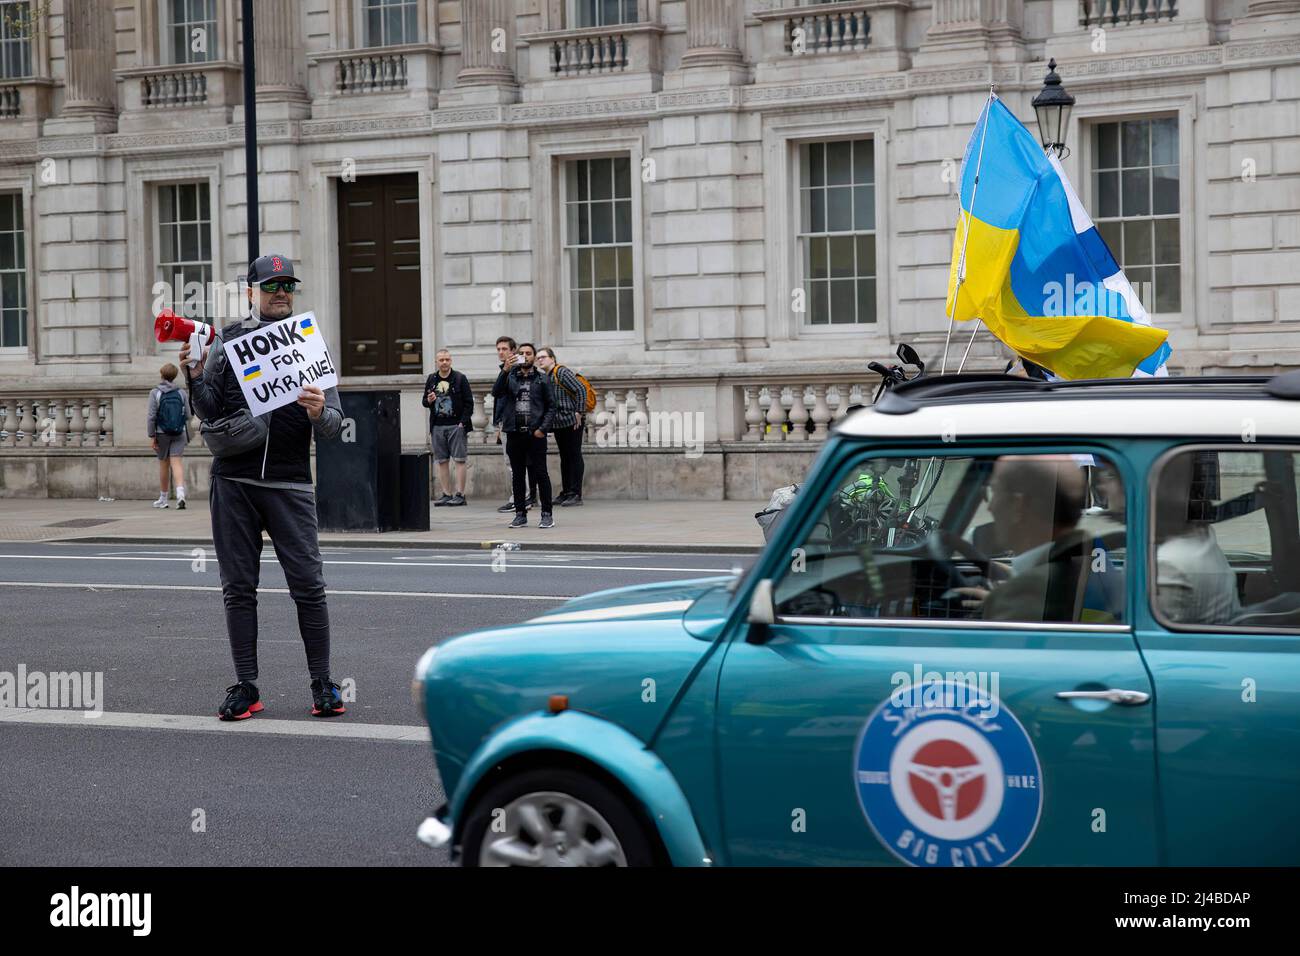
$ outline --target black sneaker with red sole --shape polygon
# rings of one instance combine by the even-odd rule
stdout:
[[[258,689],[252,681],[241,681],[227,688],[227,697],[220,707],[217,715],[222,721],[246,720],[264,709]]]
[[[340,685],[331,681],[317,678],[312,681],[311,686],[313,701],[312,716],[319,717],[331,717],[346,713],[346,709],[342,704]]]

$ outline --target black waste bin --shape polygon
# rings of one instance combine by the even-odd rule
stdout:
[[[343,431],[338,438],[316,444],[316,496],[319,527],[323,531],[359,531],[384,532],[397,530],[399,523],[399,503],[401,443],[400,426],[400,393],[396,391],[340,391],[344,423]]]
[[[401,530],[418,531],[430,531],[430,466],[431,454],[427,452],[400,455],[400,506],[399,525]]]

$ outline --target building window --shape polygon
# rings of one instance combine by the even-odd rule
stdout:
[[[0,5],[0,76],[8,80],[32,76],[31,55],[31,36],[34,26],[31,22],[31,6],[29,0],[4,0]]]
[[[165,303],[177,313],[193,318],[208,318],[214,314],[211,296],[212,263],[211,258],[211,220],[208,182],[160,185],[158,195],[158,277],[163,285]]]
[[[0,194],[0,348],[27,347],[26,243],[22,195],[15,193]]]
[[[874,151],[872,139],[857,140],[802,144],[800,148],[800,245],[802,250],[806,324],[815,326],[877,322]]]
[[[1093,131],[1092,213],[1096,227],[1150,313],[1177,313],[1181,309],[1179,184],[1179,138],[1177,117],[1095,124]]]
[[[207,62],[216,58],[217,32],[216,0],[166,0],[166,27],[172,64],[186,64]]]
[[[571,0],[569,21],[573,28],[601,27],[622,24],[629,24],[638,22],[637,0]]]
[[[568,290],[571,310],[570,327],[573,332],[625,332],[634,330],[634,289],[632,231],[631,173],[629,156],[571,160],[565,164],[565,177],[563,241],[568,272]]]
[[[365,0],[365,44],[369,47],[391,46],[417,42],[417,0]]]

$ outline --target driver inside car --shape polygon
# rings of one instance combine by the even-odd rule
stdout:
[[[1081,621],[1089,564],[1093,558],[1090,533],[1077,527],[1085,505],[1086,479],[1077,461],[1069,456],[1004,456],[995,462],[987,489],[989,511],[993,519],[993,535],[999,548],[1014,554],[1008,563],[989,562],[989,587],[955,587],[967,608],[979,608],[982,619],[1009,621]]]

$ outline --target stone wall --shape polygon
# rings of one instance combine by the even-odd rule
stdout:
[[[888,357],[901,339],[937,361],[947,330],[944,310],[960,160],[990,84],[1027,123],[1050,55],[1076,100],[1065,167],[1090,205],[1090,128],[1097,121],[1160,115],[1176,117],[1180,136],[1182,310],[1155,318],[1172,332],[1173,372],[1272,371],[1300,363],[1300,0],[1180,0],[1173,20],[1092,27],[1082,23],[1080,0],[866,0],[835,7],[870,19],[869,43],[795,56],[788,32],[807,7],[792,0],[642,0],[645,23],[626,30],[628,68],[569,76],[549,69],[554,46],[591,33],[566,29],[563,0],[420,0],[424,36],[394,53],[367,51],[344,0],[267,1],[258,5],[267,66],[259,91],[261,247],[293,256],[305,281],[298,306],[317,311],[326,341],[339,341],[337,190],[341,176],[415,172],[420,184],[423,355],[421,374],[347,380],[346,388],[397,388],[415,397],[441,345],[478,384],[495,374],[494,339],[501,334],[552,346],[602,388],[642,387],[651,410],[703,414],[711,480],[684,479],[681,487],[767,490],[740,476],[773,451],[729,451],[755,424],[744,390],[864,379],[867,360]],[[111,30],[54,0],[19,116],[0,121],[0,189],[23,194],[29,255],[30,347],[0,351],[0,396],[86,388],[113,397],[114,447],[128,463],[147,453],[142,399],[176,348],[155,343],[150,333],[157,257],[154,198],[162,182],[208,182],[213,202],[212,259],[215,277],[230,281],[243,271],[247,242],[237,3],[220,2],[220,59],[206,68],[206,102],[162,110],[144,105],[143,86],[169,71],[158,50],[156,5],[144,0],[112,0]],[[878,322],[868,326],[809,328],[791,303],[800,282],[798,150],[806,140],[870,136],[875,150]],[[632,169],[636,328],[599,337],[574,334],[566,321],[560,174],[567,159],[613,154],[628,156]],[[338,76],[344,58],[402,56],[408,73],[401,89],[342,90]],[[0,440],[8,490],[99,486],[98,477],[47,480],[26,469],[34,455]],[[1000,368],[1005,352],[986,333],[975,340],[968,368]],[[408,399],[401,424],[408,446],[423,441],[423,410]],[[807,412],[800,401],[758,410],[768,426]],[[637,494],[653,485],[612,476],[609,492]],[[498,25],[509,37],[501,51],[484,44]],[[50,460],[84,453],[59,445]],[[956,330],[953,362],[968,335]]]

